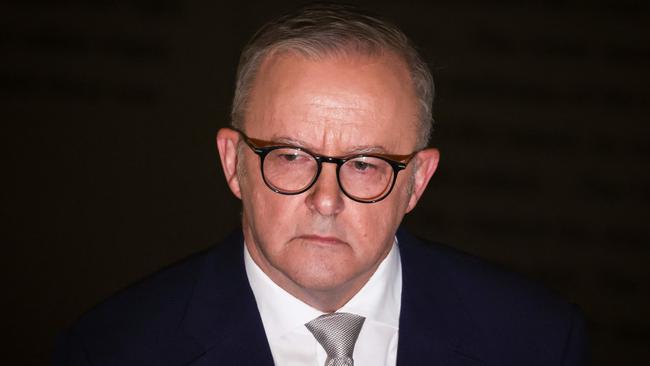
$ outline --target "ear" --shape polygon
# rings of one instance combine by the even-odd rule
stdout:
[[[415,169],[414,176],[413,189],[411,194],[406,212],[410,212],[416,205],[426,188],[430,180],[437,168],[440,156],[438,149],[433,148],[429,148],[419,152],[416,156],[417,161],[414,162]]]
[[[237,131],[227,128],[222,128],[217,133],[216,140],[222,168],[227,182],[231,190],[235,196],[241,199],[241,191],[237,171],[238,161],[237,148],[240,137],[239,133]]]

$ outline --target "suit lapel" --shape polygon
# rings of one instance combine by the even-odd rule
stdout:
[[[197,354],[185,364],[194,366],[231,364],[260,366],[273,364],[272,357],[254,297],[249,285],[244,268],[243,249],[243,238],[240,231],[225,240],[221,245],[205,257],[187,313],[184,325],[185,332],[191,335],[202,346],[203,352]]]
[[[273,364],[272,356],[253,294],[248,283],[243,263],[243,237],[239,231],[227,239],[219,246],[202,259],[201,267],[181,332],[174,347],[182,348],[183,360],[168,360],[170,365],[207,366],[230,364],[264,366]],[[403,284],[397,364],[403,366],[426,364],[453,366],[484,366],[472,345],[477,344],[475,327],[453,287],[444,264],[439,257],[445,255],[426,246],[422,242],[400,230],[398,234],[403,276]]]
[[[403,283],[397,364],[401,366],[424,364],[458,366],[476,366],[485,364],[473,355],[473,351],[469,345],[474,344],[475,327],[469,316],[464,310],[464,306],[457,296],[444,265],[438,257],[443,254],[426,247],[422,242],[400,230],[398,234],[402,264]]]

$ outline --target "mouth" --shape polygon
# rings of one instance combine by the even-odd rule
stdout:
[[[332,236],[308,235],[302,235],[295,238],[304,241],[321,245],[329,246],[334,245],[342,245],[346,244],[346,242],[336,237]]]

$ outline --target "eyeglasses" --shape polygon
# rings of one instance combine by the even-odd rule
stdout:
[[[287,195],[296,195],[304,192],[311,188],[317,180],[321,172],[323,163],[329,163],[336,164],[337,181],[342,192],[353,201],[364,203],[372,203],[380,201],[388,196],[394,187],[398,173],[406,167],[417,151],[407,155],[359,154],[339,158],[319,155],[301,147],[282,145],[272,142],[250,138],[238,130],[245,142],[260,158],[260,169],[265,184],[274,192]]]

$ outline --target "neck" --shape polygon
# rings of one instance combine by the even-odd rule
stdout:
[[[344,281],[340,282],[330,282],[324,283],[302,278],[286,273],[272,264],[272,263],[263,253],[262,249],[258,246],[250,232],[244,231],[245,243],[249,254],[251,258],[255,263],[274,283],[287,292],[304,303],[318,310],[326,313],[335,312],[351,300],[363,287],[374,273],[379,265],[380,261],[369,271],[366,271]]]
[[[304,303],[316,309],[325,313],[335,312],[349,302],[361,289],[365,285],[376,268],[370,273],[366,275],[356,277],[336,286],[328,287],[307,286],[297,283],[280,271],[268,265],[268,263],[257,256],[251,251],[251,247],[247,245],[252,259],[263,272],[277,285],[290,294]]]
[[[367,281],[367,278],[362,281],[356,281],[348,286],[340,286],[345,288],[319,290],[315,289],[309,289],[301,288],[293,289],[281,286],[284,289],[298,299],[316,309],[326,313],[334,312],[341,308],[353,298],[360,290]]]

